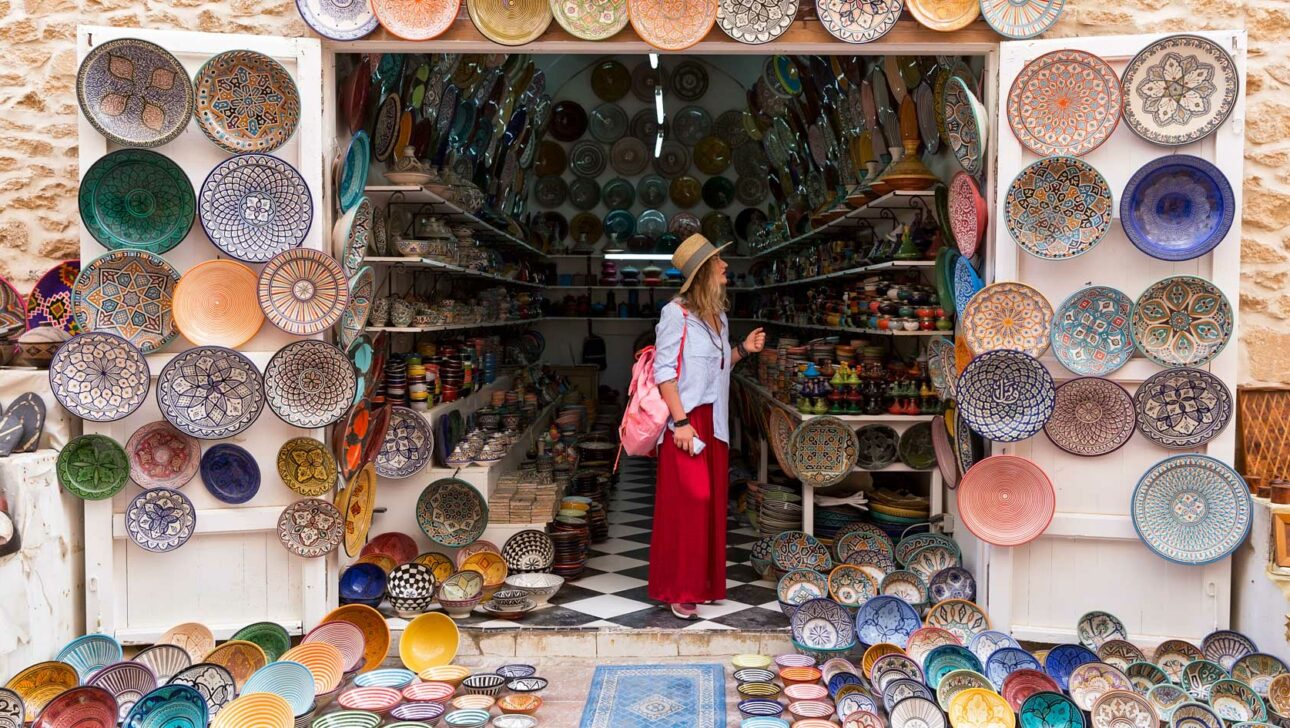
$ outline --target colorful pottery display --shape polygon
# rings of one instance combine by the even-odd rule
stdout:
[[[1221,379],[1204,370],[1188,368],[1174,368],[1154,374],[1139,386],[1133,398],[1138,428],[1144,435],[1161,446],[1173,449],[1192,449],[1210,441],[1224,430],[1234,415],[1234,402],[1230,391]]]
[[[956,491],[959,512],[965,526],[980,539],[998,546],[1015,546],[1027,543],[1039,537],[1046,529],[1055,511],[1055,494],[1050,480],[1040,467],[1027,459],[1010,455],[995,455],[980,461],[964,474]]]
[[[854,429],[848,424],[837,418],[825,416],[806,420],[795,429],[788,442],[787,457],[792,463],[795,477],[805,483],[814,487],[827,487],[839,482],[849,475],[856,464],[859,453],[859,446]]]
[[[1120,215],[1125,234],[1144,253],[1163,260],[1178,261],[1200,257],[1219,245],[1228,234],[1236,212],[1232,185],[1215,165],[1198,157],[1179,154],[1152,160],[1133,174],[1125,188],[1120,205]]]
[[[28,295],[26,303],[26,324],[28,330],[44,327],[52,327],[75,335],[81,330],[75,319],[72,298],[72,288],[80,273],[80,260],[62,261],[43,274],[38,280]]]
[[[272,357],[265,369],[264,376],[265,400],[272,411],[286,423],[304,429],[322,428],[338,421],[351,406],[356,394],[357,376],[353,366],[343,352],[334,346],[322,341],[296,341],[282,348]]]
[[[160,553],[172,551],[184,545],[195,532],[196,524],[196,511],[192,502],[179,491],[167,488],[153,488],[142,492],[128,504],[125,514],[125,528],[128,536],[135,544],[148,551]]]
[[[1011,237],[1027,252],[1037,257],[1052,260],[1068,259],[1090,251],[1103,239],[1111,225],[1113,210],[1112,192],[1105,178],[1089,164],[1075,157],[1060,156],[1041,159],[1025,167],[1011,183],[1005,198],[1006,224]]]
[[[99,243],[110,250],[126,248],[161,254],[173,249],[187,236],[195,220],[196,200],[191,182],[179,165],[159,153],[144,149],[120,149],[102,157],[92,164],[82,180],[78,194],[78,207],[83,226]]]
[[[1086,376],[1104,376],[1122,367],[1132,357],[1135,346],[1130,325],[1133,303],[1127,295],[1116,289],[1103,286],[1090,286],[1074,293],[1061,304],[1054,317],[1051,344],[1054,355],[1063,366],[1075,374]]]
[[[556,21],[571,35],[582,40],[597,41],[613,36],[628,24],[627,0],[560,0],[551,4],[551,10]]]
[[[1195,565],[1209,563],[1226,557],[1247,537],[1252,517],[1252,505],[1248,487],[1243,478],[1229,466],[1214,458],[1203,455],[1179,455],[1165,459],[1148,470],[1139,481],[1132,494],[1131,515],[1138,534],[1145,544],[1163,558],[1178,563]]]
[[[257,298],[267,319],[283,331],[298,336],[306,336],[319,333],[338,323],[348,304],[349,294],[348,280],[336,259],[321,251],[304,248],[292,248],[276,255],[261,269],[257,290]]]
[[[334,551],[340,544],[344,535],[344,518],[340,511],[330,503],[316,498],[307,498],[288,505],[278,519],[277,532],[279,540],[288,551],[305,558],[317,558]]]
[[[904,8],[904,0],[816,0],[816,11],[821,22],[829,33],[839,39],[849,43],[867,43],[877,40],[893,28],[899,19]]]
[[[279,450],[277,458],[277,467],[279,475],[288,488],[301,495],[311,497],[323,495],[336,485],[338,470],[335,458],[322,442],[314,438],[298,437],[286,441]]]
[[[478,490],[464,481],[453,478],[445,478],[432,483],[423,490],[416,505],[416,515],[419,526],[429,539],[440,545],[459,548],[471,544],[481,536],[488,522],[488,506]]]
[[[94,45],[82,60],[76,79],[77,100],[82,113],[94,128],[111,142],[121,146],[136,147],[156,147],[167,143],[183,132],[195,110],[194,90],[187,71],[176,57],[160,46],[141,39],[121,38]]]
[[[264,321],[263,313],[255,302],[256,273],[247,266],[235,261],[217,259],[201,263],[188,270],[175,286],[172,298],[172,313],[175,326],[184,337],[194,344],[203,345],[237,347],[249,340],[258,332]]]
[[[199,69],[194,80],[196,95],[196,117],[200,130],[216,145],[233,154],[252,152],[271,152],[283,146],[294,133],[301,117],[300,95],[293,79],[282,65],[268,56],[251,50],[231,50],[214,56]]]
[[[1095,377],[1082,377],[1067,381],[1057,387],[1053,412],[1043,430],[1052,443],[1070,454],[1088,457],[1104,455],[1115,451],[1129,441],[1135,429],[1135,402],[1119,383]]]
[[[141,427],[132,434],[125,447],[129,461],[129,473],[132,480],[144,488],[160,487],[179,488],[191,480],[197,473],[201,456],[201,447],[197,440],[181,432],[165,421],[156,421]]]
[[[265,263],[280,252],[300,246],[311,228],[314,213],[311,193],[302,175],[287,162],[268,154],[241,154],[223,161],[212,170],[202,184],[198,201],[198,209],[202,226],[210,240],[219,249],[240,260],[253,263]]]
[[[1232,57],[1214,41],[1194,35],[1176,35],[1160,39],[1141,50],[1127,65],[1121,78],[1126,97],[1123,114],[1125,123],[1141,137],[1156,144],[1172,146],[1187,144],[1208,137],[1227,119],[1235,105],[1239,89],[1238,71]]]
[[[74,337],[60,346],[50,362],[49,379],[51,389],[61,405],[76,417],[93,422],[112,422],[128,416],[146,401],[151,381],[149,366],[142,352],[129,341],[110,333],[88,332]]]
[[[1053,317],[1053,312],[1050,304],[1039,291],[1023,283],[1001,282],[986,286],[971,299],[961,314],[962,334],[971,350],[978,354],[997,349],[1015,350],[1037,357],[1048,349]]]
[[[201,346],[184,351],[169,362],[159,375],[156,388],[158,406],[164,418],[182,432],[201,439],[221,439],[243,432],[258,418],[265,401],[263,381],[259,372],[249,358],[237,351],[221,347]]]
[[[962,77],[954,76],[946,84],[943,104],[946,135],[949,146],[962,167],[968,174],[979,176],[984,168],[988,135],[987,120],[984,108]]]
[[[407,407],[394,407],[391,411],[390,422],[380,451],[375,462],[376,472],[383,477],[400,479],[410,477],[428,465],[434,450],[432,430],[427,419],[419,413]]]
[[[1041,156],[1081,156],[1095,149],[1109,138],[1119,123],[1123,101],[1120,80],[1109,64],[1093,54],[1078,50],[1060,50],[1045,54],[1028,62],[1014,80],[1008,94],[1007,115],[1012,132],[1023,146]]]
[[[1013,39],[1031,38],[1043,33],[1055,24],[1063,11],[1065,0],[981,0],[981,14],[989,26],[1001,35]]]
[[[706,36],[716,22],[719,4],[715,0],[627,0],[629,21],[639,37],[650,45],[665,51],[680,51],[696,44]]]
[[[1131,319],[1132,334],[1137,347],[1145,356],[1161,366],[1201,366],[1211,361],[1224,349],[1232,335],[1234,325],[1232,308],[1221,290],[1211,282],[1192,276],[1172,276],[1152,284],[1138,297]]]
[[[1003,442],[1015,442],[1032,436],[1040,431],[1052,413],[1055,403],[1055,386],[1047,368],[1036,359],[1022,352],[1009,350],[994,350],[979,355],[970,362],[959,378],[957,388],[959,398],[957,410],[972,429],[987,439]]]
[[[181,278],[176,270],[159,255],[140,250],[114,250],[95,259],[82,269],[73,286],[71,298],[75,320],[79,331],[115,334],[127,340],[145,354],[160,349],[174,339],[177,333],[172,316],[173,295]]]

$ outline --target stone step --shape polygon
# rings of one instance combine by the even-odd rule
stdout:
[[[465,657],[513,657],[534,656],[600,658],[635,657],[702,657],[748,653],[775,655],[794,651],[789,631],[650,629],[554,629],[486,630],[462,628],[458,655]],[[396,653],[399,635],[393,634],[392,651]]]

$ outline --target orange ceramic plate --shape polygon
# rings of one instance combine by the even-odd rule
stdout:
[[[282,697],[273,693],[250,693],[238,697],[224,706],[211,723],[211,728],[293,728],[294,718],[290,704]]]
[[[8,681],[5,686],[20,695],[26,710],[25,721],[34,721],[40,711],[58,695],[79,685],[80,681],[77,671],[69,664],[57,661],[48,661],[33,665],[23,670]]]
[[[239,691],[247,679],[255,672],[266,665],[268,661],[266,653],[259,645],[248,641],[240,640],[231,640],[217,647],[206,656],[204,661],[223,666],[230,672]]]
[[[628,0],[628,14],[632,27],[641,38],[651,45],[663,50],[677,51],[686,49],[702,40],[712,29],[716,21],[718,6],[717,0]]]
[[[365,662],[360,671],[365,672],[378,668],[384,660],[388,652],[391,639],[389,629],[384,617],[376,610],[369,606],[358,604],[341,606],[325,616],[322,622],[344,621],[354,624],[362,631],[365,641]]]
[[[365,542],[371,526],[376,492],[376,476],[373,464],[367,463],[351,480],[347,488],[348,494],[343,513],[345,517],[344,537],[346,553],[352,557],[357,556]]]
[[[371,5],[378,20],[390,33],[406,40],[418,41],[431,39],[440,35],[450,27],[457,17],[461,0],[372,0]]]
[[[183,274],[174,289],[172,300],[172,314],[175,326],[184,337],[196,345],[210,345],[236,348],[252,338],[260,330],[265,318],[257,297],[258,278],[254,270],[239,262],[220,259],[200,263]]]

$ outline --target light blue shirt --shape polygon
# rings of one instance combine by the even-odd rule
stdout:
[[[660,320],[656,327],[656,347],[654,369],[655,381],[660,384],[676,379],[682,406],[687,413],[700,405],[709,404],[713,405],[714,436],[729,445],[729,429],[728,414],[730,377],[733,359],[729,338],[728,320],[724,313],[720,316],[721,328],[719,333],[694,315],[686,316],[675,299],[662,309]],[[680,351],[683,326],[685,330],[684,351]],[[679,376],[677,368],[678,352],[682,357]],[[667,428],[672,429],[673,425],[670,419]]]

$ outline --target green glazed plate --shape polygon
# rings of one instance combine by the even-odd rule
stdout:
[[[92,434],[75,438],[62,449],[56,463],[57,477],[62,487],[70,493],[86,500],[101,500],[110,498],[123,488],[128,478],[129,466],[124,448],[112,439],[102,435]]]
[[[266,654],[270,662],[276,662],[291,646],[290,636],[282,626],[272,622],[258,622],[244,627],[233,635],[231,639],[251,642],[261,647]]]
[[[107,155],[92,165],[81,184],[78,199],[80,215],[86,228],[94,238],[108,249],[132,248],[160,254],[170,251],[187,236],[195,220],[196,202],[192,184],[179,166],[159,153],[143,149],[123,149]]]

